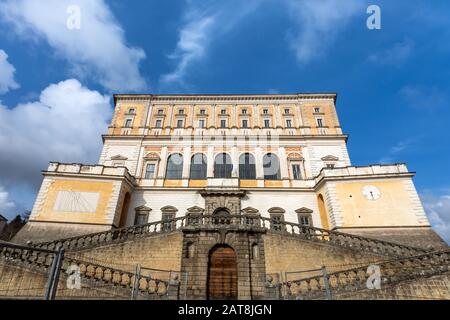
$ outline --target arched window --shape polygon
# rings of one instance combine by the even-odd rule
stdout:
[[[168,179],[177,180],[182,179],[183,163],[183,156],[180,154],[174,154],[170,155],[167,161],[166,179]]]
[[[191,160],[190,175],[190,179],[201,180],[203,180],[207,178],[207,159],[205,155],[200,153],[198,153],[193,156]]]
[[[240,155],[239,164],[239,177],[242,179],[256,179],[256,175],[255,160],[253,155],[248,153],[247,153]]]
[[[233,166],[231,158],[228,154],[224,153],[223,153],[216,156],[214,166],[214,177],[217,178],[231,178],[232,174]]]
[[[264,179],[267,180],[280,180],[281,178],[279,161],[278,157],[275,154],[269,153],[264,156],[263,160],[264,174]]]

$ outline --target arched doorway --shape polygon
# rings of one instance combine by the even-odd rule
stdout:
[[[324,200],[322,194],[319,194],[318,197],[318,204],[322,228],[328,230],[330,229],[328,218],[328,216]]]
[[[128,214],[129,205],[131,196],[129,192],[127,192],[124,197],[121,213],[120,217],[119,228],[123,228],[126,227],[127,220]]]
[[[211,249],[209,254],[207,286],[207,298],[210,300],[236,300],[238,296],[238,286],[237,263],[237,258],[234,249],[225,245],[218,245]]]

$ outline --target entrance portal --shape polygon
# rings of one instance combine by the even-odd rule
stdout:
[[[237,259],[235,251],[230,246],[220,245],[212,248],[209,255],[208,270],[208,280],[207,284],[208,288],[207,297],[211,300],[235,300],[238,296]]]

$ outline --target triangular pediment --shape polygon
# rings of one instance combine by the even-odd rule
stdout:
[[[259,210],[256,209],[252,207],[247,207],[241,210],[243,212],[241,213],[248,214],[259,214]]]
[[[159,160],[160,158],[159,154],[155,152],[150,152],[146,154],[144,158],[147,160]]]
[[[190,208],[188,208],[187,211],[189,214],[202,214],[205,210],[203,208],[196,206]]]
[[[164,206],[166,207],[162,207],[161,210],[163,212],[170,213],[174,213],[178,212],[178,209],[172,206]]]
[[[310,209],[305,207],[303,207],[294,211],[297,213],[302,214],[309,214],[313,213],[313,210]]]
[[[152,209],[144,205],[141,206],[137,207],[136,206],[135,211],[151,211]]]
[[[339,159],[339,158],[332,155],[328,155],[320,159],[323,161],[338,161]]]
[[[128,160],[128,158],[124,156],[120,155],[116,155],[112,157],[111,156],[111,160]]]
[[[274,207],[272,208],[271,208],[267,211],[270,213],[285,213],[285,210],[279,207]]]

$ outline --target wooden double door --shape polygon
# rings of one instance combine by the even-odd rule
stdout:
[[[222,246],[217,246],[212,249],[209,255],[208,270],[208,290],[207,294],[209,300],[236,300],[238,297],[238,285],[237,262],[236,252],[230,246]]]

